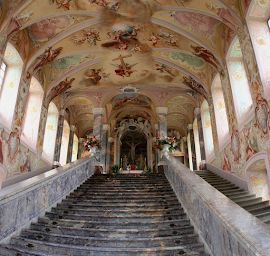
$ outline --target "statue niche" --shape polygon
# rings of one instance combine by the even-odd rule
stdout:
[[[126,170],[127,165],[129,165],[130,164],[134,169],[136,164],[138,170],[143,170],[146,163],[147,155],[147,139],[145,135],[143,133],[134,131],[130,131],[123,136],[121,140],[122,143],[121,148],[120,158],[122,159],[123,169]]]

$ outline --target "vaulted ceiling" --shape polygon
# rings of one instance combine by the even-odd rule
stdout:
[[[31,66],[42,53],[49,47],[53,49],[62,48],[60,53],[55,60],[42,68],[36,73],[36,77],[42,82],[44,89],[47,94],[67,77],[75,79],[65,93],[65,102],[64,107],[69,109],[71,117],[71,123],[79,127],[80,137],[93,126],[93,108],[106,108],[104,123],[116,125],[123,119],[141,117],[149,120],[152,125],[157,123],[155,107],[165,107],[169,108],[167,121],[168,129],[178,129],[185,137],[187,124],[191,123],[193,119],[193,111],[196,106],[196,101],[192,89],[187,81],[199,84],[206,94],[210,94],[210,87],[215,74],[221,71],[225,63],[226,52],[235,34],[234,31],[236,23],[240,26],[249,1],[227,0],[223,1],[219,0],[112,0],[108,1],[100,0],[12,0],[2,2],[2,27],[6,26],[13,16],[21,25],[20,32],[13,36],[10,41],[16,48],[24,61],[26,68]],[[53,99],[56,104],[60,105],[60,97]]]

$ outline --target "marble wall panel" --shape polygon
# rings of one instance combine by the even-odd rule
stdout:
[[[96,161],[94,157],[86,157],[75,162],[39,175],[0,190],[0,242],[21,227],[39,215],[74,189],[86,179],[94,174],[95,162]]]
[[[213,255],[226,256],[241,256],[270,255],[270,246],[269,242],[270,236],[270,230],[268,226],[229,199],[187,168],[173,157],[169,156],[163,160],[168,164],[165,169],[165,173],[178,198],[196,229],[199,235],[202,239]]]

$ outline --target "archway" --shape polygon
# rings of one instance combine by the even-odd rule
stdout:
[[[134,169],[143,170],[145,166],[146,164],[147,166],[147,140],[146,136],[142,133],[137,131],[129,131],[121,138],[121,142],[120,157],[122,159],[123,167],[124,171],[129,163],[132,167],[132,169]]]

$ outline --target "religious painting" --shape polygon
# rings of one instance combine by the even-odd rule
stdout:
[[[118,95],[112,99],[113,107],[114,109],[118,109],[127,105],[133,105],[137,106],[150,108],[151,106],[151,100],[147,97],[143,95],[136,93],[126,93]]]
[[[266,100],[260,95],[262,94],[258,94],[256,98],[255,118],[256,122],[254,124],[254,126],[259,128],[259,129],[262,133],[261,137],[268,136],[269,130],[269,115],[270,109],[268,105]]]
[[[240,148],[240,144],[242,141],[239,136],[239,132],[238,131],[235,127],[235,126],[232,127],[231,144],[231,150],[234,156],[234,160],[235,162],[239,162],[240,157],[241,159]]]
[[[257,197],[262,197],[263,201],[265,201],[267,199],[266,194],[265,184],[264,175],[261,173],[260,173],[257,175],[254,174],[250,175],[250,176],[252,191],[252,192],[256,194]]]
[[[21,152],[22,158],[22,164],[20,166],[20,173],[23,174],[28,173],[26,172],[31,172],[30,162],[29,157],[29,148],[25,151],[27,152]]]
[[[226,152],[224,152],[223,166],[222,169],[227,172],[231,172],[231,165],[229,159],[229,158]]]
[[[120,155],[122,164],[122,169],[126,170],[127,165],[136,166],[138,170],[143,170],[146,164],[147,154],[147,141],[146,137],[142,133],[136,132],[128,132],[122,137],[121,141],[122,145],[121,146],[121,151]]]
[[[10,133],[9,138],[7,142],[8,146],[8,157],[10,161],[11,162],[13,163],[18,153],[19,155],[20,151],[20,143],[19,130],[16,128]]]

